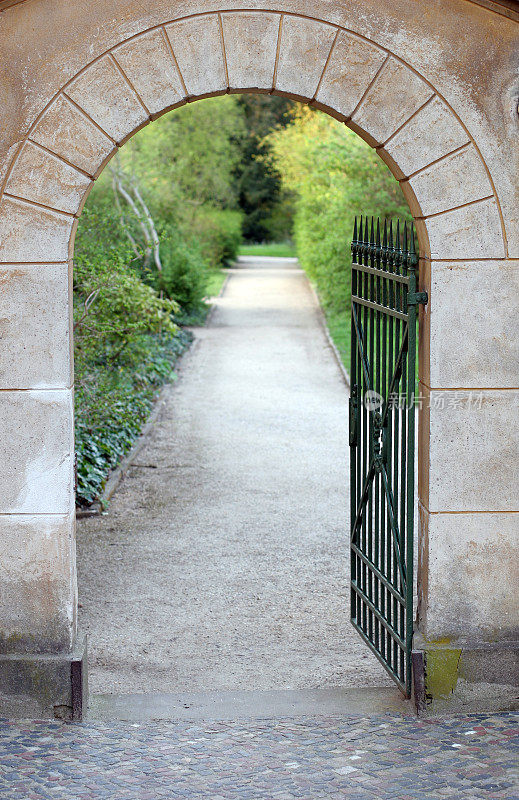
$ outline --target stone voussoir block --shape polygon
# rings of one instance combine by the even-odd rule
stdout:
[[[109,137],[104,134],[80,111],[64,95],[59,95],[51,104],[30,134],[30,138],[77,167],[84,171],[91,176],[96,176],[99,169],[114,151],[115,146]]]
[[[282,21],[275,84],[275,90],[280,93],[312,100],[316,92],[335,38],[337,30],[334,26],[304,18],[291,16],[284,16]]]
[[[410,179],[408,183],[417,201],[416,207],[410,201],[411,211],[418,216],[425,216],[460,206],[469,202],[491,196],[493,192],[485,167],[477,151],[472,144],[444,158],[440,161],[422,170],[414,177]]]
[[[396,133],[384,146],[379,152],[383,160],[389,160],[398,167],[397,178],[403,178],[409,176],[451,152],[467,144],[471,139],[455,115],[439,97],[435,97],[425,106]]]
[[[136,94],[108,54],[93,63],[70,84],[66,87],[66,94],[110,137],[116,142],[121,143],[149,119],[149,112],[144,108]]]
[[[0,389],[69,388],[73,381],[70,328],[69,323],[70,304],[69,281],[69,264],[30,265],[18,264],[0,265],[0,339],[2,343],[0,350]]]
[[[0,429],[10,432],[4,442],[2,456],[3,468],[0,475],[0,514],[70,514],[74,507],[73,476],[74,444],[73,439],[73,392],[69,390],[35,390],[0,392]]]
[[[348,124],[372,145],[380,145],[390,138],[412,115],[432,97],[434,93],[430,86],[410,69],[391,57],[386,63],[367,92],[361,104]]]
[[[138,93],[151,115],[163,112],[167,108],[172,108],[185,102],[185,93],[176,63],[164,30],[157,29],[135,38],[112,51],[113,55]]]
[[[23,262],[46,262],[51,261],[62,262],[68,259],[70,238],[73,226],[73,217],[34,205],[29,202],[4,197],[0,203],[0,263]]]
[[[505,253],[501,225],[497,206],[494,198],[489,198],[469,205],[430,217],[426,221],[427,234],[429,239],[430,257],[446,260],[452,259],[469,260],[473,258],[505,258]]]
[[[345,119],[351,116],[363,95],[387,57],[387,53],[379,47],[349,34],[341,30],[334,44],[332,51],[316,96],[316,104],[333,109],[334,113]]]
[[[280,20],[280,14],[249,11],[223,13],[221,17],[230,91],[257,89],[264,91],[271,91],[273,84]]]
[[[178,21],[166,26],[166,31],[170,42],[189,97],[198,97],[225,92],[228,88],[222,36],[218,14],[211,14]]]
[[[37,145],[29,141],[24,145],[12,171],[6,186],[6,192],[13,195],[33,201],[59,211],[76,214],[80,207],[84,196],[92,183],[91,179],[76,169]]]

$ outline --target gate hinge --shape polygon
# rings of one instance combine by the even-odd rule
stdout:
[[[409,292],[407,296],[407,305],[426,304],[428,303],[428,293],[425,291],[421,291],[417,292]]]

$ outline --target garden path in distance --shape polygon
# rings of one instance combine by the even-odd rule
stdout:
[[[197,329],[195,343],[183,359],[177,381],[166,393],[165,407],[147,443],[113,498],[107,515],[77,521],[80,627],[89,636],[89,684],[91,693],[182,692],[392,686],[392,681],[349,624],[348,391],[323,329],[319,308],[305,276],[294,259],[240,258],[206,328]]]

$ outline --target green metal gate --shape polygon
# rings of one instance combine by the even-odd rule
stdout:
[[[413,230],[397,222],[395,236],[392,222],[385,221],[381,238],[380,222],[361,218],[358,226],[356,218],[352,246],[350,450],[351,502],[351,621],[357,631],[408,697],[411,690],[411,655],[413,628],[413,562],[416,324],[417,303],[427,303],[427,294],[416,292],[416,256]]]

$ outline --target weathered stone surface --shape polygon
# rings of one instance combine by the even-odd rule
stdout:
[[[229,83],[231,90],[256,88],[262,90],[272,90],[278,38],[280,15],[257,12],[222,13],[222,23]]]
[[[89,174],[95,176],[100,166],[115,149],[112,141],[106,136],[63,96],[59,96],[53,102],[31,133],[32,139],[80,168]]]
[[[370,88],[359,108],[352,117],[350,126],[355,130],[364,134],[371,143],[382,144],[422,106],[433,95],[433,91],[426,83],[407,67],[391,58],[386,64]]]
[[[491,196],[493,192],[486,170],[474,146],[470,146],[447,157],[420,172],[408,182],[418,202],[410,203],[411,210],[418,216],[425,216],[457,207],[469,202]]]
[[[422,514],[422,535],[427,552],[429,574],[427,591],[421,602],[421,629],[427,640],[449,639],[455,643],[464,641],[495,642],[517,638],[516,588],[519,583],[519,513],[458,514]]]
[[[431,269],[430,301],[427,307],[430,330],[430,361],[424,364],[423,379],[428,386],[452,388],[460,387],[471,388],[493,387],[510,388],[517,387],[519,360],[519,321],[517,313],[517,299],[519,295],[519,261],[478,261],[474,262],[432,262]]]
[[[2,470],[0,474],[0,514],[70,514],[74,506],[73,483],[73,399],[71,390],[32,390],[0,392],[0,429],[9,432],[2,445]]]
[[[158,29],[139,37],[115,49],[113,54],[151,114],[156,114],[183,102],[185,95],[178,70],[163,30]]]
[[[455,259],[468,260],[472,258],[504,258],[505,256],[500,219],[494,199],[489,199],[429,218],[426,225],[430,246],[430,255],[432,259]]]
[[[91,184],[91,180],[82,173],[33,143],[28,142],[24,146],[7,183],[6,192],[19,197],[25,198],[61,211],[75,214],[80,207],[83,197]]]
[[[428,510],[432,512],[494,512],[519,510],[519,479],[517,457],[519,450],[519,429],[516,422],[519,417],[519,390],[429,390],[420,383],[420,389],[424,402],[430,405],[430,436],[428,461],[429,475]]]
[[[228,88],[223,51],[222,38],[218,16],[212,14],[173,23],[166,28],[177,62],[189,96],[201,96],[224,91]]]
[[[0,203],[0,262],[40,262],[55,261],[62,262],[68,260],[69,242],[74,218],[21,201],[4,198]]]
[[[311,99],[315,94],[336,34],[336,29],[332,26],[311,20],[298,17],[286,16],[283,17],[275,84],[275,89],[280,92]]]
[[[388,154],[400,169],[400,178],[410,175],[469,142],[469,136],[453,113],[440,98],[435,97],[397,132],[385,145],[381,155]]]
[[[72,645],[75,628],[75,600],[76,596],[74,515],[19,514],[11,516],[0,515],[0,562],[2,566],[0,581],[0,653],[26,652],[31,653],[68,651]]]
[[[2,344],[0,351],[0,389],[51,388],[69,388],[73,382],[69,320],[69,296],[68,263],[45,265],[0,265],[0,340]]]
[[[345,118],[350,117],[387,56],[385,51],[367,42],[341,31],[334,45],[331,55],[316,96],[317,103],[331,108]]]
[[[46,719],[66,721],[81,721],[88,705],[87,666],[87,649],[85,636],[75,640],[72,649],[68,648],[60,651],[30,652],[0,653],[0,715],[5,719],[13,720],[17,718]],[[34,642],[27,642],[28,649]]]
[[[145,123],[148,116],[137,97],[112,60],[107,56],[91,65],[71,84],[66,88],[66,93],[116,142],[120,142]]]

